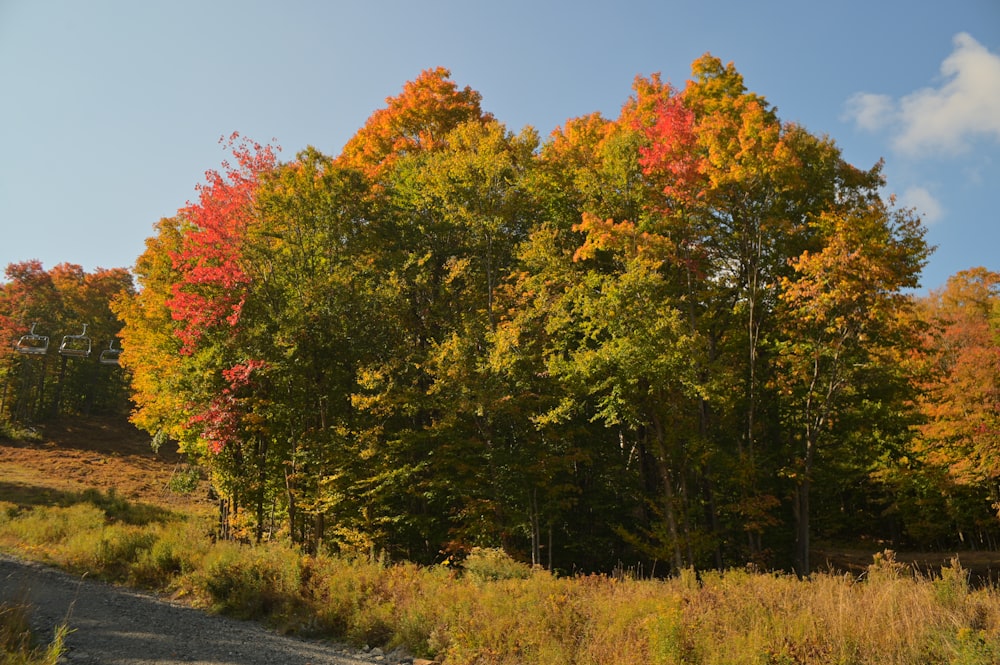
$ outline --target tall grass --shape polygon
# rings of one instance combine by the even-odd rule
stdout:
[[[122,506],[99,508],[99,500],[68,507],[25,510],[0,505],[0,545],[66,566],[126,582],[170,590],[200,606],[246,618],[265,619],[288,631],[392,648],[399,647],[447,665],[523,663],[593,665],[658,664],[907,664],[916,663],[967,664],[1000,662],[1000,594],[994,587],[974,588],[957,560],[934,576],[919,574],[895,561],[890,553],[877,558],[860,578],[823,572],[806,579],[738,569],[697,575],[690,570],[666,581],[604,576],[559,577],[515,562],[496,550],[474,551],[460,570],[325,556],[306,556],[279,544],[252,547],[210,541],[207,526],[187,519],[137,524],[121,519]]]
[[[29,623],[30,606],[25,602],[1,602],[0,607],[0,661],[6,665],[56,665],[64,650],[64,642],[69,630],[65,623],[56,628],[52,642],[45,646],[37,644],[36,636],[32,633]]]

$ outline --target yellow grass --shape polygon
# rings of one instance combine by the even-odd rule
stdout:
[[[560,578],[512,561],[495,550],[478,551],[459,570],[327,557],[308,557],[278,544],[255,548],[211,541],[210,505],[203,485],[193,494],[177,495],[169,490],[184,461],[175,454],[153,454],[144,435],[118,421],[94,419],[53,424],[40,441],[0,442],[0,538],[0,548],[91,575],[165,591],[203,607],[242,616],[265,619],[286,630],[387,647],[401,646],[444,664],[559,663],[615,665],[628,663],[769,664],[936,663],[963,664],[1000,662],[1000,596],[995,588],[972,588],[958,562],[932,575],[918,573],[884,555],[850,575],[819,573],[804,581],[788,575],[732,570],[658,580],[600,576]]]
[[[129,506],[105,498],[63,507],[19,508],[11,504],[0,505],[0,547],[108,578],[170,590],[196,604],[244,617],[266,619],[286,630],[387,647],[404,647],[417,656],[433,658],[444,665],[525,663],[581,665],[672,664],[835,664],[1000,663],[1000,596],[995,588],[972,588],[957,561],[934,576],[919,575],[887,554],[879,557],[859,576],[819,573],[803,581],[791,575],[734,570],[696,574],[690,570],[666,581],[602,576],[559,577],[518,564],[493,549],[474,552],[461,570],[329,557],[308,557],[278,543],[255,547],[210,542],[207,524],[176,518],[128,524]]]

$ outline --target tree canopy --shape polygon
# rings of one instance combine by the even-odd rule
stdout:
[[[235,160],[208,174],[196,201],[158,223],[134,269],[138,290],[121,274],[88,277],[70,267],[11,266],[0,302],[7,338],[54,309],[108,302],[120,320],[88,312],[121,338],[133,397],[132,421],[160,442],[172,441],[209,470],[224,505],[225,536],[253,539],[286,537],[309,549],[386,554],[426,562],[482,545],[497,546],[534,563],[562,569],[608,569],[625,561],[659,561],[673,569],[755,563],[809,572],[811,542],[867,536],[926,542],[928,538],[996,538],[990,507],[1000,467],[995,449],[996,276],[981,269],[956,276],[945,291],[922,299],[913,294],[930,250],[920,218],[882,195],[881,163],[862,169],[846,163],[834,141],[782,120],[763,96],[749,91],[735,67],[707,54],[696,61],[683,88],[640,76],[615,120],[594,114],[568,120],[543,140],[530,126],[514,133],[482,108],[479,92],[457,86],[444,68],[425,71],[369,119],[336,157],[308,148],[282,163],[276,149],[232,135],[226,143]],[[941,509],[932,529],[920,505]]]

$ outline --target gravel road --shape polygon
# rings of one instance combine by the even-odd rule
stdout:
[[[181,663],[199,665],[368,665],[374,662],[388,663],[411,662],[406,658],[386,656],[376,649],[362,652],[329,643],[302,640],[277,634],[256,623],[239,621],[209,614],[150,595],[94,581],[77,578],[51,568],[0,554],[0,601],[27,601],[33,608],[32,625],[40,639],[48,643],[57,624],[67,622],[73,631],[66,640],[67,651],[61,662],[74,665],[172,665]]]

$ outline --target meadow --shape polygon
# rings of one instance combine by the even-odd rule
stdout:
[[[515,561],[496,549],[475,550],[461,563],[426,567],[375,560],[306,555],[279,543],[252,546],[210,539],[211,523],[203,516],[184,515],[92,490],[62,497],[61,505],[22,506],[10,501],[0,502],[0,546],[4,551],[119,583],[155,590],[211,611],[263,621],[288,632],[392,649],[398,648],[445,665],[537,663],[552,664],[754,664],[828,663],[832,664],[991,663],[1000,659],[1000,594],[995,587],[973,585],[958,560],[934,573],[922,573],[896,560],[890,551],[877,555],[862,574],[817,573],[804,580],[788,574],[739,569],[698,573],[689,570],[668,579],[641,579],[624,571],[611,575],[557,576]],[[2,610],[3,623],[17,626],[23,619],[13,607]],[[34,660],[12,661],[28,663],[51,662],[37,646]]]
[[[606,575],[561,576],[517,562],[496,549],[478,549],[462,560],[427,567],[367,557],[306,556],[292,546],[276,542],[253,546],[213,539],[216,521],[205,487],[178,456],[165,450],[153,453],[143,435],[112,419],[81,419],[47,426],[42,436],[0,440],[0,550],[106,580],[159,592],[207,610],[265,622],[286,632],[390,650],[397,647],[442,664],[730,664],[990,663],[1000,661],[1000,592],[979,575],[982,562],[965,555],[978,569],[974,576],[956,559],[942,566],[916,566],[890,553],[868,554],[865,562],[800,578],[787,574],[743,568],[720,571],[686,571],[661,580],[625,568]],[[6,649],[4,662],[26,665],[56,664],[61,646],[60,636],[31,636],[26,625],[31,608],[22,603],[0,607],[0,649]]]

